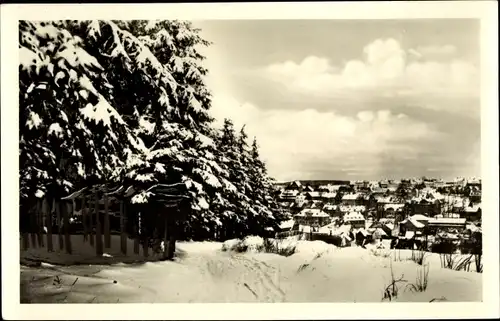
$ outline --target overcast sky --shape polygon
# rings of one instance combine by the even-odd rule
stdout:
[[[407,20],[403,21],[371,20],[280,20],[242,21],[220,20],[195,22],[195,26],[202,29],[202,36],[214,44],[203,51],[209,73],[206,81],[213,93],[212,115],[220,122],[225,117],[231,118],[238,127],[246,124],[249,137],[256,136],[271,175],[278,180],[307,179],[372,179],[426,176],[449,178],[460,176],[480,176],[479,31],[479,23],[474,20]]]

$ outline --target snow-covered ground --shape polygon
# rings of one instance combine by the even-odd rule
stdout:
[[[147,262],[139,264],[93,264],[61,266],[44,263],[39,267],[21,266],[21,297],[23,302],[46,303],[64,302],[75,303],[97,302],[114,303],[144,303],[151,302],[164,303],[207,302],[211,303],[234,302],[381,302],[385,288],[391,281],[391,264],[395,278],[402,277],[410,283],[416,282],[417,275],[422,267],[409,260],[395,260],[392,251],[386,250],[387,255],[375,255],[371,250],[357,247],[337,248],[320,241],[313,242],[289,240],[288,243],[297,245],[297,253],[287,257],[268,253],[259,253],[254,250],[243,253],[222,250],[222,243],[208,242],[181,242],[177,244],[179,255],[174,262]],[[473,272],[460,272],[441,268],[438,255],[429,254],[427,261],[429,265],[429,283],[426,291],[415,293],[405,289],[405,284],[401,286],[399,296],[392,301],[428,302],[434,299],[459,302],[470,301],[482,301],[482,274]],[[45,261],[49,259],[44,248],[21,253],[22,260],[35,259],[33,254],[38,253],[38,258]],[[411,257],[411,251],[401,251],[403,257]],[[248,243],[255,244],[255,240],[250,239]]]

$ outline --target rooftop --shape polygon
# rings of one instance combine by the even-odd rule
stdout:
[[[344,221],[352,221],[365,220],[364,216],[361,213],[357,212],[351,212],[345,215],[344,216]]]
[[[456,224],[465,225],[466,223],[466,219],[464,218],[431,218],[428,220],[429,224]]]

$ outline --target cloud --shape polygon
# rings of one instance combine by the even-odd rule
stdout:
[[[443,46],[420,46],[415,49],[415,51],[419,53],[422,57],[437,58],[447,57],[456,55],[457,53],[457,49],[455,46],[451,45],[445,45]]]
[[[270,173],[280,180],[321,177],[328,178],[325,173],[339,171],[343,168],[352,168],[353,175],[361,170],[368,171],[374,176],[383,168],[387,152],[394,159],[403,161],[409,157],[416,157],[418,153],[417,145],[436,139],[440,134],[426,124],[415,120],[403,114],[395,114],[386,110],[375,111],[365,110],[354,116],[339,115],[334,112],[319,112],[313,109],[299,110],[263,110],[250,103],[241,103],[229,96],[214,95],[211,114],[220,122],[226,117],[231,118],[237,128],[245,124],[250,137],[256,136],[261,147],[261,152],[268,165]]]
[[[433,47],[420,47],[416,49],[404,50],[398,41],[390,39],[378,39],[370,43],[363,48],[363,60],[350,60],[341,66],[334,66],[325,58],[311,56],[298,63],[290,61],[270,65],[265,68],[264,72],[267,77],[275,81],[283,83],[291,90],[329,96],[351,94],[355,92],[370,96],[423,95],[427,94],[440,95],[479,95],[479,77],[477,68],[466,61],[454,58],[445,61],[425,59],[430,55],[450,55],[456,51],[454,46]]]

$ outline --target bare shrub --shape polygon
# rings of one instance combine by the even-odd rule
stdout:
[[[474,258],[474,253],[467,256],[462,256],[461,254],[457,254],[458,245],[454,244],[453,242],[447,241],[442,241],[435,244],[432,250],[440,254],[441,267],[450,269],[458,271],[470,271],[470,267],[472,263],[472,259]]]
[[[482,233],[480,232],[474,232],[472,236],[473,243],[474,245],[472,253],[474,256],[476,268],[476,272],[481,273],[483,272],[482,253]]]
[[[464,271],[468,272],[470,271],[470,267],[472,263],[472,259],[474,258],[474,255],[470,255],[464,257],[458,254],[454,254],[449,253],[445,254],[440,254],[441,266],[442,268],[446,268],[457,271]]]
[[[379,257],[385,258],[389,258],[392,254],[391,252],[382,250],[383,249],[372,249],[371,252],[374,256]]]
[[[262,247],[262,251],[266,253],[271,253],[275,252],[276,248],[276,244],[271,241],[270,239],[266,238],[265,237]]]
[[[470,271],[470,267],[472,263],[472,259],[475,257],[473,255],[469,255],[471,256],[463,257],[459,258],[455,266],[453,266],[453,269],[457,271],[465,271],[469,272]]]
[[[258,245],[256,249],[258,253],[259,252],[270,253],[277,254],[283,256],[290,256],[294,254],[296,250],[296,246],[292,245],[286,247],[282,247],[280,242],[272,240],[265,238],[262,245]],[[236,244],[223,244],[222,249],[220,249],[224,252],[233,251],[237,253],[243,253],[247,252],[249,248],[247,244],[243,241],[239,240]]]
[[[394,261],[402,261],[401,256],[401,252],[398,248],[398,250],[394,250]]]
[[[276,239],[275,243],[268,239],[264,239],[263,247],[262,251],[266,253],[271,253],[276,254],[287,257],[290,256],[294,254],[296,250],[296,246],[291,245],[291,246],[286,247],[282,247],[281,244],[283,242],[278,242]]]
[[[427,253],[423,250],[421,249],[417,249],[419,250],[412,250],[412,253],[411,260],[416,263],[420,265],[423,265],[424,263],[425,257]]]
[[[307,263],[304,264],[301,264],[298,269],[297,272],[298,273],[302,271],[310,265]]]
[[[276,252],[272,252],[274,253],[283,256],[287,257],[292,255],[295,253],[296,249],[295,245],[290,247],[282,248],[278,248]]]
[[[248,246],[242,242],[241,242],[236,245],[238,246],[235,246],[234,251],[238,253],[243,253],[247,251],[248,250]]]
[[[398,284],[407,282],[407,280],[404,280],[404,275],[402,274],[397,280],[394,276],[394,274],[392,266],[392,260],[390,265],[391,275],[391,281],[384,289],[383,297],[382,300],[387,300],[391,301],[396,298],[397,298],[399,292],[399,288]]]
[[[420,268],[418,268],[417,273],[416,282],[414,283],[408,284],[407,287],[408,288],[413,292],[423,292],[427,289],[429,276],[429,265],[427,264],[428,265],[424,265]]]
[[[482,255],[483,254],[474,254],[474,258],[476,267],[476,272],[481,273],[483,272]]]

